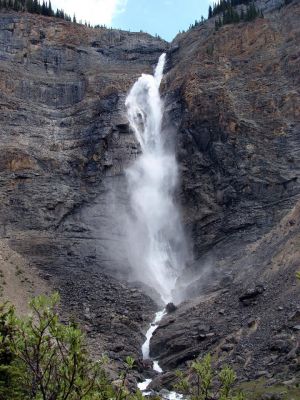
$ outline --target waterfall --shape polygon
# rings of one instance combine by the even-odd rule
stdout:
[[[155,288],[160,294],[165,303],[172,301],[172,292],[175,287],[176,281],[183,267],[182,255],[184,246],[184,237],[178,210],[174,202],[174,193],[178,179],[178,169],[173,147],[167,145],[166,133],[162,128],[164,106],[159,90],[167,54],[161,54],[154,75],[144,74],[135,82],[126,100],[127,115],[131,127],[141,148],[141,153],[130,168],[126,172],[130,202],[130,210],[128,214],[127,234],[129,259],[137,279]]]
[[[141,147],[141,154],[126,172],[130,204],[127,221],[128,254],[137,279],[153,287],[160,293],[162,300],[166,303],[173,300],[176,281],[184,267],[186,254],[185,245],[185,240],[178,210],[174,201],[174,194],[178,180],[178,169],[174,149],[166,139],[167,130],[162,128],[164,106],[159,90],[163,76],[166,54],[161,54],[154,75],[143,74],[134,84],[126,100],[127,115],[131,127]],[[142,347],[142,352],[144,360],[150,358],[150,340],[160,321],[167,311],[163,310],[157,313],[146,334],[146,340]],[[144,395],[152,379],[147,379],[137,385]],[[182,396],[170,391],[164,398],[172,400],[181,400]],[[163,372],[159,365],[157,360],[153,360],[153,369],[158,373]]]

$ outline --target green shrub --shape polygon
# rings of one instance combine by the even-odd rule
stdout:
[[[224,366],[219,373],[215,372],[212,367],[211,355],[207,354],[202,360],[193,361],[188,375],[185,375],[182,371],[177,371],[178,381],[174,388],[180,392],[188,396],[192,400],[244,400],[244,395],[241,393],[234,394],[233,389],[236,379],[236,374],[230,367]],[[216,380],[218,380],[218,388],[215,390]]]
[[[12,339],[15,334],[15,327],[13,323],[14,315],[14,308],[6,303],[6,304],[0,306],[0,400],[19,400],[29,398],[27,393],[22,387],[20,381],[24,372],[23,366],[16,357],[11,348],[11,343]]]
[[[75,324],[64,325],[59,322],[57,307],[59,299],[58,293],[49,298],[40,296],[32,300],[30,304],[32,314],[26,318],[22,319],[17,318],[13,307],[3,306],[0,310],[0,341],[1,345],[0,358],[0,399],[8,399],[55,400],[107,399],[112,397],[112,388],[102,367],[102,361],[94,362],[90,360],[84,342],[84,335]]]

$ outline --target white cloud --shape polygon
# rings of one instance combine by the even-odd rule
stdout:
[[[52,0],[52,6],[55,11],[57,8],[62,9],[68,14],[72,16],[75,12],[77,20],[78,22],[80,20],[89,22],[94,25],[97,24],[104,24],[110,26],[113,18],[116,14],[124,12],[126,9],[127,0]]]

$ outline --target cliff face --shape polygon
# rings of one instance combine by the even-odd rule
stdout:
[[[139,355],[144,337],[142,331],[151,318],[157,306],[140,291],[129,287],[105,275],[105,266],[109,265],[113,269],[107,253],[107,242],[111,240],[111,232],[106,230],[107,222],[104,205],[106,201],[106,186],[122,172],[124,168],[137,153],[136,143],[129,131],[124,112],[124,102],[126,93],[132,84],[142,72],[152,72],[152,67],[166,47],[166,43],[147,35],[101,29],[90,29],[55,19],[35,16],[29,14],[3,13],[0,17],[0,149],[1,153],[0,166],[1,187],[0,198],[1,240],[39,269],[51,288],[58,288],[62,294],[63,309],[81,319],[95,344],[95,352],[100,354],[104,350],[115,350],[119,358],[123,352]]]
[[[205,25],[175,40],[166,87],[167,97],[179,126],[178,142],[178,152],[182,168],[182,194],[186,223],[190,224],[195,246],[196,259],[218,243],[221,247],[228,237],[236,236],[238,243],[255,239],[265,232],[290,209],[299,193],[299,108],[299,13],[298,4],[284,8],[252,23],[225,26],[218,32],[214,33]]]
[[[148,35],[109,30],[95,30],[53,19],[23,14],[0,14],[0,126],[1,142],[0,177],[1,187],[0,198],[1,240],[38,269],[51,288],[58,288],[62,294],[63,307],[82,320],[96,353],[108,349],[111,357],[117,361],[129,353],[138,356],[144,338],[142,333],[157,307],[149,297],[124,282],[128,266],[118,264],[122,258],[114,257],[111,245],[116,239],[109,210],[114,202],[107,195],[112,187],[122,189],[125,168],[136,156],[139,150],[127,123],[124,107],[125,96],[131,85],[142,72],[150,72],[162,51],[168,51],[167,73],[162,86],[166,105],[166,120],[173,124],[181,173],[181,183],[178,196],[194,259],[187,267],[181,283],[188,285],[184,295],[194,300],[187,301],[163,321],[152,340],[152,354],[159,357],[164,368],[173,369],[208,351],[218,354],[220,361],[231,361],[242,377],[254,378],[262,370],[268,378],[288,375],[299,370],[299,334],[294,328],[298,323],[299,287],[295,286],[294,272],[299,268],[299,152],[300,105],[299,100],[299,3],[295,1],[280,9],[273,8],[279,3],[260,0],[265,9],[265,18],[249,23],[225,26],[216,33],[212,21],[179,36],[169,45]],[[115,278],[122,266],[122,282]]]
[[[299,288],[296,284],[295,271],[300,268],[298,255],[299,231],[299,148],[300,111],[299,88],[300,81],[299,68],[300,2],[293,2],[288,6],[274,10],[254,22],[225,26],[215,33],[209,23],[177,37],[171,46],[168,73],[164,87],[170,120],[174,121],[178,134],[178,154],[182,173],[181,200],[185,222],[194,247],[194,262],[186,268],[185,281],[190,282],[186,295],[195,299],[180,306],[176,312],[166,318],[154,335],[152,343],[153,356],[160,357],[162,366],[171,369],[207,352],[216,353],[221,362],[229,361],[244,378],[273,377],[293,376],[299,368],[299,334],[296,330],[299,301]],[[280,347],[280,341],[288,343],[285,348]]]

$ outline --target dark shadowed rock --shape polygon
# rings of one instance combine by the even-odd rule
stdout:
[[[170,390],[173,390],[174,379],[176,379],[176,373],[174,372],[168,372],[160,374],[153,379],[148,388],[155,391],[155,392],[159,392],[162,388]]]
[[[168,303],[165,308],[167,313],[169,314],[175,311],[176,311],[177,307],[173,304],[175,303],[170,302],[172,303]]]
[[[247,289],[239,298],[239,299],[244,305],[248,305],[252,304],[255,299],[264,292],[265,288],[261,285],[256,285],[255,287]]]

